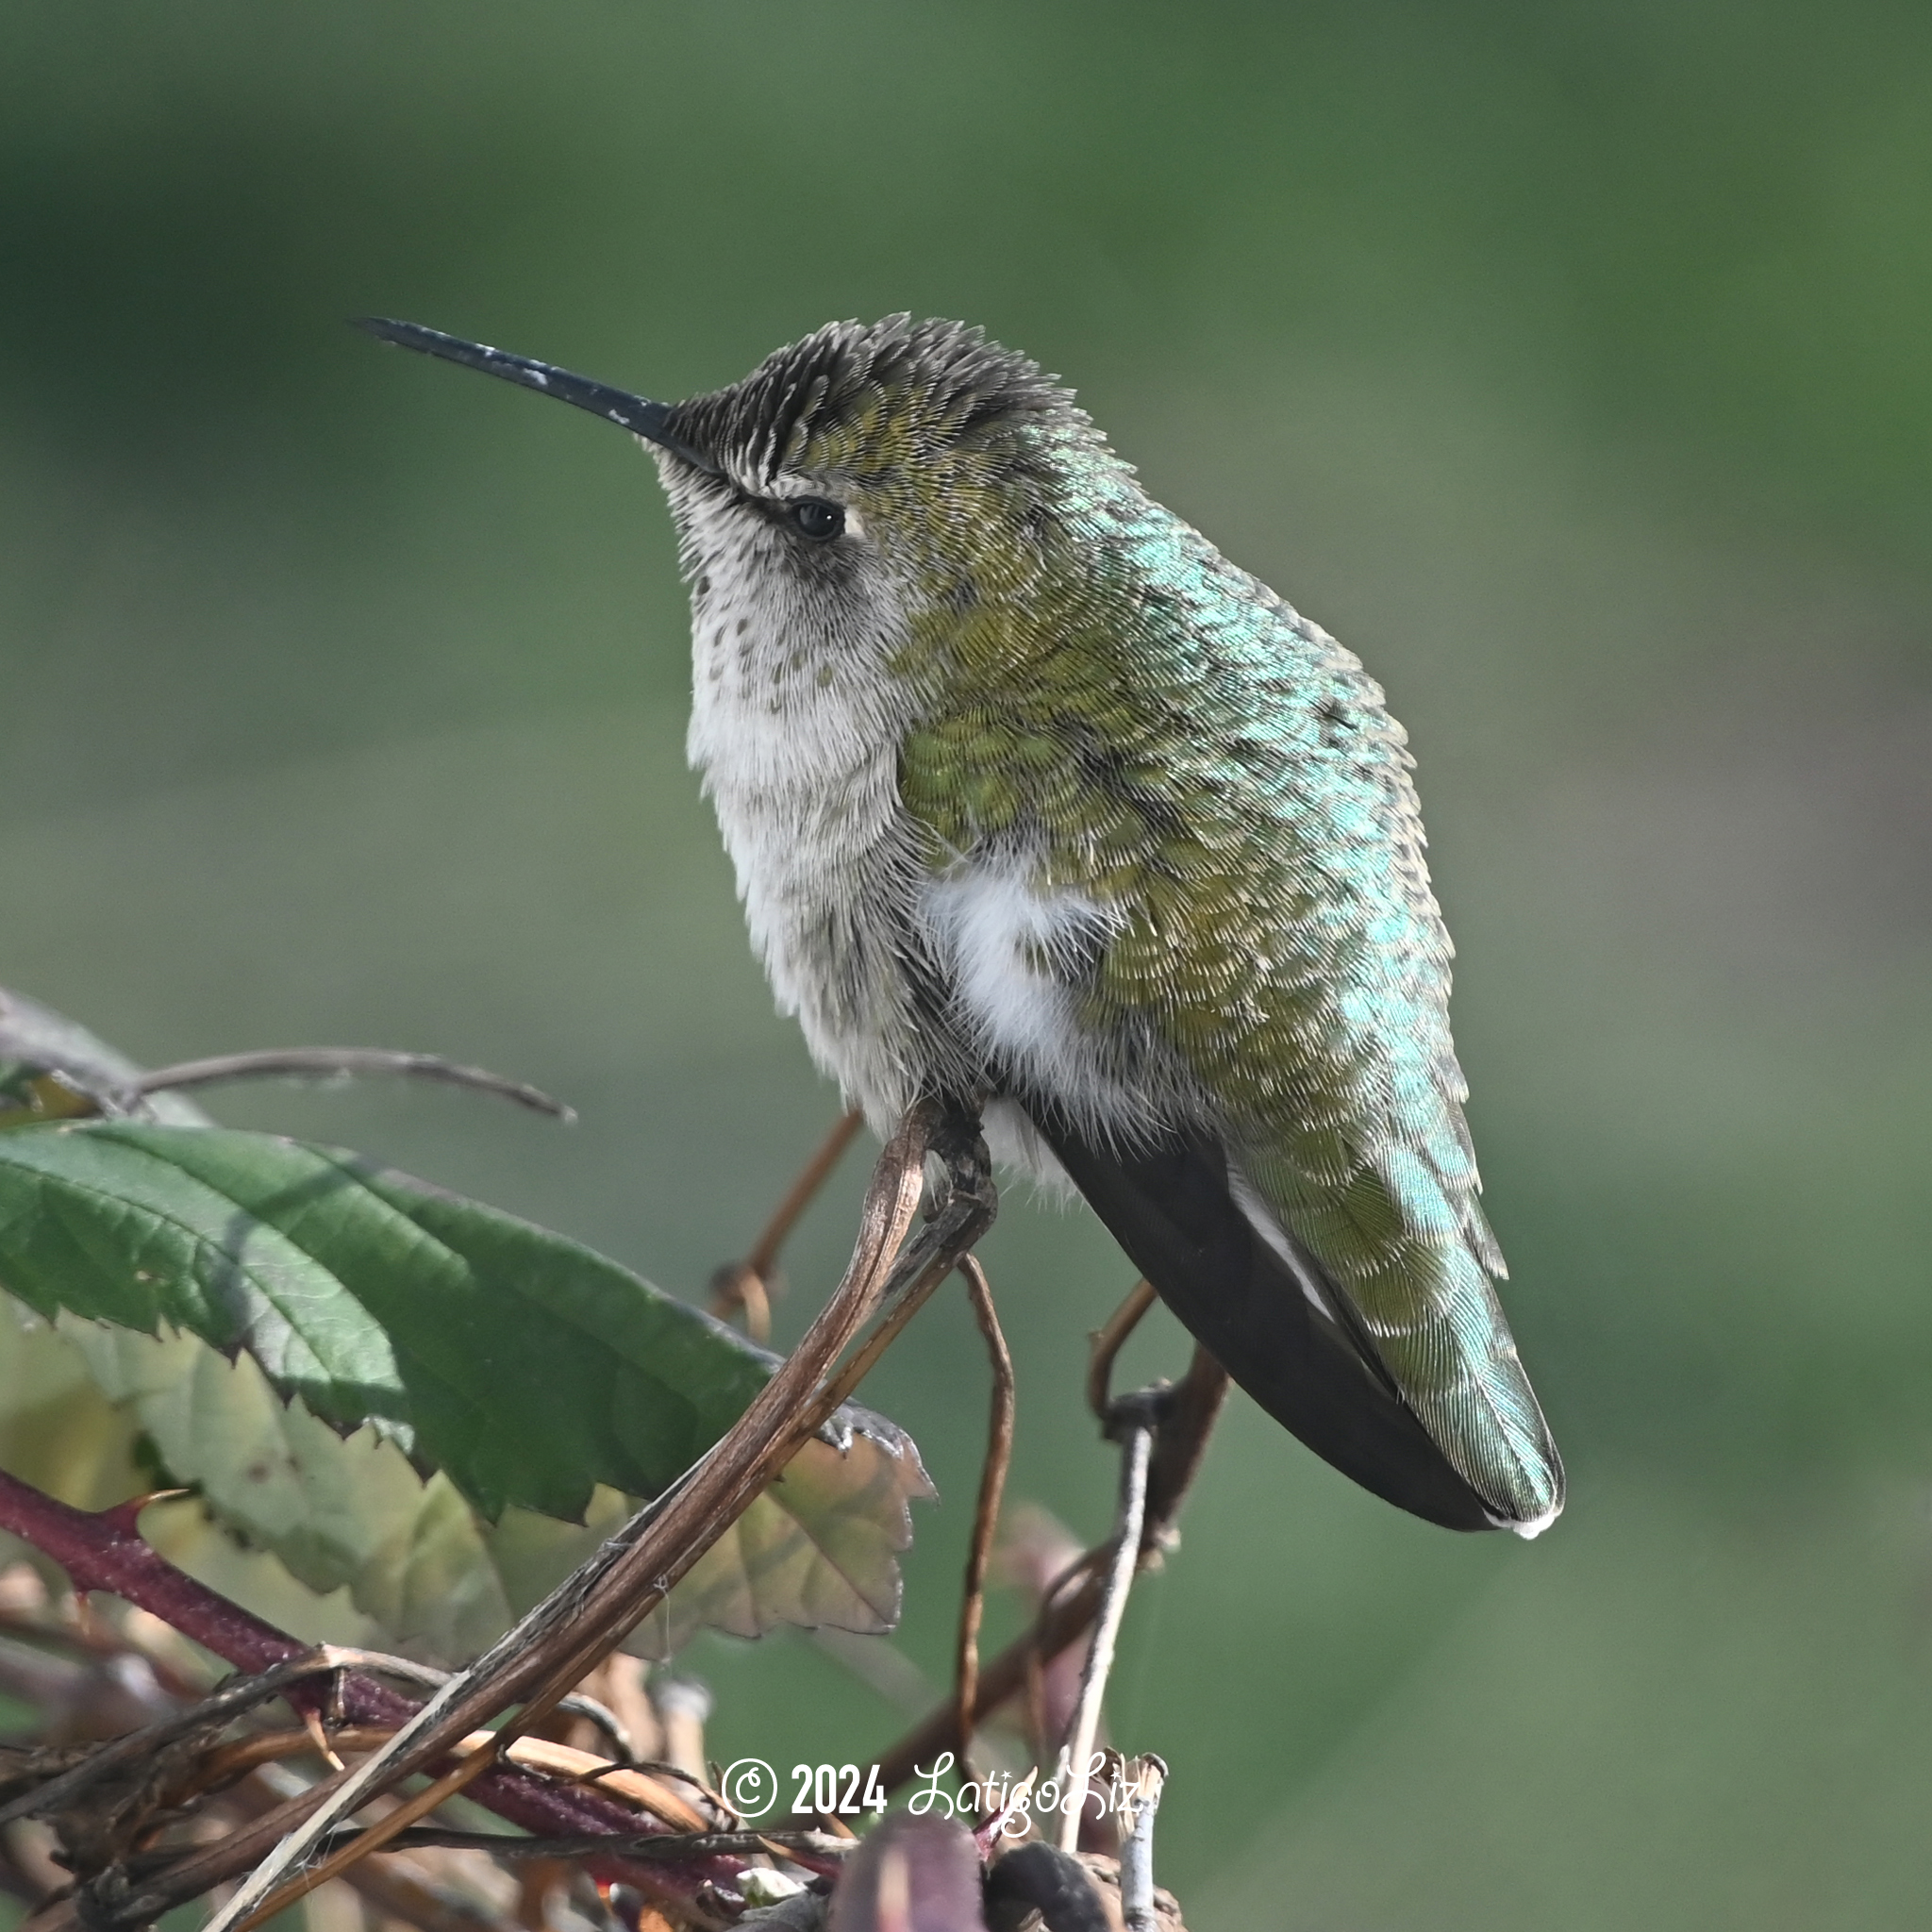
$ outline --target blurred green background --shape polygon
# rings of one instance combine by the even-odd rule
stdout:
[[[224,1118],[347,1141],[582,1236],[689,1294],[744,1241],[836,1104],[764,993],[681,742],[687,653],[671,537],[649,467],[627,441],[504,388],[374,348],[342,317],[403,314],[669,397],[719,383],[826,318],[908,309],[971,317],[1065,374],[1153,489],[1366,657],[1415,739],[1440,888],[1461,947],[1457,1022],[1518,1334],[1573,1468],[1571,1511],[1542,1542],[1454,1540],[1352,1491],[1238,1399],[1167,1573],[1136,1598],[1112,1710],[1119,1740],[1172,1761],[1158,1864],[1196,1929],[1919,1925],[1932,1876],[1932,12],[1912,4],[1001,4],[1001,0],[242,4],[9,0],[0,10],[0,979],[64,1008],[148,1062],[263,1043],[355,1040],[480,1058],[577,1102],[573,1133],[441,1091],[259,1092],[219,1103]],[[1131,1276],[1091,1221],[1012,1194],[986,1252],[1022,1374],[1016,1492],[1098,1534],[1113,1473],[1076,1403],[1084,1338]],[[904,1643],[941,1674],[984,1415],[978,1348],[958,1298],[927,1313],[869,1389],[924,1444],[944,1501],[921,1512]],[[696,1651],[719,1699],[716,1754],[863,1760],[901,1719],[804,1639]],[[839,1265],[864,1161],[855,1156],[791,1257],[791,1336]],[[1134,1369],[1179,1367],[1171,1324],[1135,1345]]]

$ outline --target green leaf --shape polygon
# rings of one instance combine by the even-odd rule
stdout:
[[[22,1127],[0,1135],[0,1284],[83,1344],[101,1387],[135,1406],[175,1474],[204,1485],[209,1507],[321,1591],[343,1583],[396,1640],[466,1652],[508,1608],[522,1608],[636,1497],[657,1492],[730,1426],[778,1359],[582,1245],[343,1152],[256,1134],[104,1120]],[[779,1620],[878,1631],[897,1618],[897,1552],[909,1542],[908,1500],[931,1491],[911,1441],[885,1420],[850,1405],[699,1567],[658,1624],[654,1649],[703,1620],[749,1636]],[[258,1368],[264,1386],[253,1398],[236,1383]]]
[[[0,1283],[56,1324],[42,1344],[81,1356],[95,1386],[151,1441],[174,1475],[197,1485],[207,1511],[317,1593],[342,1590],[387,1639],[455,1657],[475,1650],[567,1572],[643,1496],[662,1488],[738,1417],[777,1361],[733,1331],[575,1243],[338,1150],[212,1128],[196,1108],[168,1093],[137,1104],[157,1120],[64,1118],[124,1109],[141,1069],[64,1017],[0,990]],[[785,1621],[879,1632],[895,1623],[911,1498],[932,1493],[914,1446],[890,1422],[849,1405],[706,1557],[631,1647],[661,1656],[702,1622],[748,1637]],[[4,1430],[10,1466],[21,1432]]]
[[[284,1404],[248,1355],[230,1361],[188,1334],[153,1337],[65,1317],[29,1337],[0,1317],[0,1388],[11,1354],[34,1351],[17,1378],[44,1395],[17,1423],[0,1399],[0,1460],[16,1469],[24,1453],[43,1464],[82,1396],[108,1397],[128,1415],[116,1442],[140,1430],[153,1444],[170,1478],[195,1483],[208,1511],[320,1595],[344,1588],[372,1626],[363,1638],[453,1661],[475,1654],[606,1539],[634,1507],[629,1498],[600,1485],[580,1525],[510,1507],[494,1525],[480,1518],[440,1472],[424,1478],[396,1449],[365,1427],[344,1439],[310,1416],[299,1399]],[[635,1653],[660,1658],[682,1647],[698,1624],[754,1638],[782,1623],[879,1634],[898,1622],[898,1553],[909,1541],[907,1501],[930,1492],[917,1460],[855,1428],[843,1449],[818,1440],[807,1444],[771,1491],[759,1497],[627,1644]],[[181,1529],[163,1509],[144,1525],[165,1549]],[[95,1478],[88,1492],[99,1505],[118,1499]]]
[[[451,1659],[475,1654],[507,1627],[508,1604],[489,1556],[486,1526],[443,1474],[420,1474],[395,1448],[366,1427],[344,1438],[312,1416],[299,1398],[284,1403],[249,1355],[229,1360],[191,1335],[172,1331],[156,1338],[63,1316],[55,1330],[88,1370],[95,1386],[130,1415],[173,1481],[193,1483],[207,1511],[253,1548],[271,1552],[296,1581],[323,1596],[346,1586],[354,1606],[373,1621],[370,1638]],[[157,1510],[142,1525],[150,1535],[168,1512]]]
[[[378,1314],[347,1290],[330,1264],[347,1252],[370,1284],[386,1272],[398,1291],[410,1273],[407,1242],[390,1228],[387,1248],[357,1221],[355,1195],[342,1199],[344,1170],[324,1155],[270,1138],[222,1130],[99,1122],[21,1128],[0,1138],[0,1283],[47,1320],[64,1312],[153,1334],[165,1320],[225,1352],[245,1346],[279,1390],[302,1393],[314,1412],[343,1428],[375,1418],[408,1441],[408,1396]],[[276,1219],[297,1223],[308,1215],[308,1245],[285,1233]]]
[[[154,1445],[135,1407],[109,1399],[63,1324],[52,1324],[0,1296],[0,1467],[76,1507],[107,1508],[154,1487]],[[166,1558],[304,1641],[381,1645],[386,1633],[349,1603],[346,1592],[321,1594],[296,1580],[268,1549],[242,1546],[228,1524],[192,1499],[159,1504],[142,1515],[142,1535]],[[25,1557],[60,1588],[58,1565],[9,1536],[0,1536],[0,1566]],[[95,1336],[121,1335],[91,1324],[74,1324]],[[183,1338],[214,1363],[227,1366],[203,1345]],[[128,1342],[154,1349],[147,1338],[122,1336]]]

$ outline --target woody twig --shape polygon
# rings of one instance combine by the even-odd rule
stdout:
[[[976,1699],[979,1674],[978,1638],[983,1608],[984,1588],[1013,1444],[1015,1418],[1015,1388],[1012,1365],[983,1267],[970,1256],[960,1265],[993,1372],[988,1442],[967,1563],[957,1644],[955,1696],[962,1778],[971,1782],[972,1715]]]
[[[1146,1507],[1140,1542],[1141,1566],[1156,1561],[1174,1540],[1174,1524],[1198,1472],[1229,1385],[1226,1373],[1206,1350],[1196,1347],[1187,1374],[1174,1390],[1170,1407],[1158,1422],[1149,1465]],[[1098,1613],[1103,1591],[1097,1571],[1111,1550],[1111,1537],[1071,1568],[1081,1580],[1045,1605],[1037,1624],[982,1667],[970,1721],[976,1725],[1024,1690],[1029,1672],[1086,1639]],[[881,1781],[887,1790],[896,1790],[913,1776],[916,1768],[958,1748],[960,1713],[950,1697],[879,1757]]]
[[[991,1224],[995,1199],[976,1123],[929,1106],[915,1109],[882,1153],[867,1195],[858,1240],[844,1277],[803,1341],[728,1434],[674,1487],[649,1506],[476,1664],[431,1700],[385,1749],[350,1775],[258,1866],[207,1931],[239,1932],[296,1898],[334,1869],[329,1860],[290,1884],[279,1883],[327,1830],[369,1799],[450,1752],[468,1732],[518,1702],[523,1707],[501,1740],[541,1720],[585,1673],[656,1605],[834,1411],[845,1390],[835,1365],[876,1309],[929,1294]],[[940,1156],[948,1183],[928,1224],[893,1263],[918,1205],[926,1153]],[[466,1765],[441,1781],[456,1790]]]
[[[863,1113],[854,1108],[835,1123],[794,1180],[745,1257],[718,1270],[711,1281],[713,1312],[727,1316],[734,1307],[743,1307],[747,1336],[761,1344],[770,1339],[770,1305],[777,1287],[776,1264],[780,1251],[808,1207],[817,1195],[863,1124]]]

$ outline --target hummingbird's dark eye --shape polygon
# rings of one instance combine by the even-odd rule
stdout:
[[[825,541],[840,535],[844,528],[845,519],[842,506],[823,499],[804,498],[793,502],[790,508],[791,518],[801,534],[815,541]]]

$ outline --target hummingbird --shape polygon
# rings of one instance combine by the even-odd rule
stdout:
[[[1065,387],[974,326],[906,316],[826,325],[725,388],[670,405],[410,323],[366,319],[371,334],[555,396],[629,430],[658,463],[691,597],[693,675],[688,755],[715,808],[755,945],[782,1011],[796,1016],[813,1057],[884,1135],[921,1099],[953,1099],[980,1114],[995,1158],[1082,1196],[1170,1308],[1258,1405],[1341,1473],[1402,1508],[1447,1527],[1540,1533],[1563,1507],[1563,1469],[1495,1294],[1506,1264],[1485,1218],[1448,1015],[1452,946],[1431,889],[1407,737],[1357,658],[1146,492]]]

